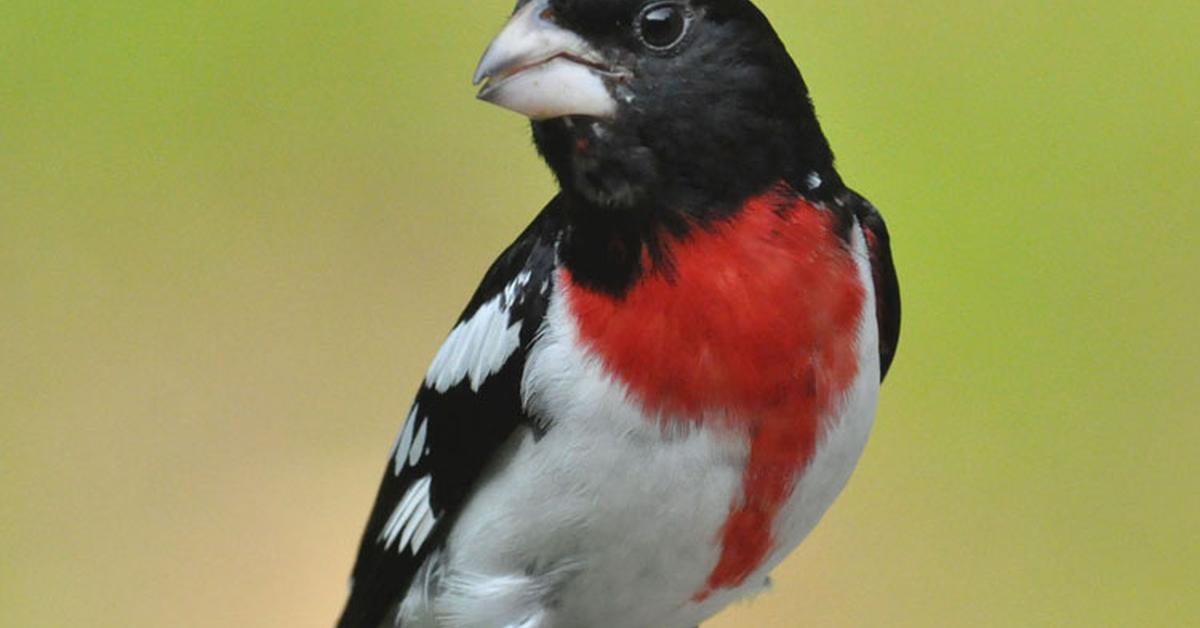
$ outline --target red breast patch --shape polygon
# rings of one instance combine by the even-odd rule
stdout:
[[[795,480],[814,452],[822,419],[857,374],[856,341],[865,293],[853,258],[833,228],[834,217],[781,186],[748,202],[731,220],[692,230],[687,236],[666,242],[674,272],[647,274],[620,299],[575,285],[566,270],[560,278],[582,339],[639,400],[650,415],[697,418],[706,411],[731,418],[751,439],[741,498],[734,502],[722,530],[720,559],[695,599],[700,601],[717,589],[737,586],[762,563],[772,546],[771,531],[774,518],[789,496]]]

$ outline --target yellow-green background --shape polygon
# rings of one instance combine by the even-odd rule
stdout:
[[[182,0],[174,2],[6,0],[0,19],[0,626],[329,626],[338,610],[354,551],[387,451],[426,364],[486,265],[553,192],[552,180],[531,149],[524,120],[474,100],[469,74],[513,0],[347,2]],[[883,209],[891,228],[906,303],[903,338],[870,447],[848,490],[807,543],[778,573],[773,592],[721,615],[711,626],[1200,626],[1200,434],[1196,389],[1200,383],[1198,127],[1200,3],[1118,1],[838,2],[762,1],[805,73],[846,179]]]

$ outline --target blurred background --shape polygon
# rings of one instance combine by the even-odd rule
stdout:
[[[7,0],[0,35],[0,626],[330,626],[340,608],[354,551],[390,445],[426,366],[487,265],[553,193],[552,179],[535,156],[522,118],[476,101],[469,79],[479,54],[511,8],[512,0],[457,2],[175,1],[171,2]],[[1200,488],[1198,219],[1200,3],[1189,1],[825,2],[761,0],[806,76],[845,178],[884,210],[904,290],[905,327],[872,442],[846,493],[806,544],[778,571],[773,592],[724,613],[709,626],[1200,626]]]

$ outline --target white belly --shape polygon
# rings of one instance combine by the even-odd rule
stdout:
[[[796,482],[792,496],[777,516],[772,531],[775,548],[761,567],[735,589],[718,590],[700,604],[693,601],[720,557],[720,531],[740,488],[749,445],[745,435],[707,421],[673,420],[665,424],[644,414],[621,384],[604,375],[598,360],[579,344],[573,322],[557,289],[552,298],[543,335],[530,355],[522,390],[532,416],[553,417],[553,424],[538,440],[530,429],[520,431],[491,469],[456,522],[446,544],[429,568],[441,575],[433,585],[419,577],[400,610],[406,626],[558,628],[691,628],[733,601],[761,589],[769,572],[808,534],[845,485],[865,445],[873,419],[879,388],[878,340],[872,284],[861,236],[856,231],[855,252],[866,291],[860,328],[857,375],[839,407],[824,422],[816,451]]]

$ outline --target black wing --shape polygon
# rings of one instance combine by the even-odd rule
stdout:
[[[388,618],[407,591],[426,558],[442,544],[466,498],[489,460],[520,424],[530,422],[521,405],[520,384],[526,356],[545,315],[555,262],[554,201],[491,266],[436,359],[417,395],[403,431],[395,444],[360,545],[352,577],[350,597],[337,626],[345,628],[376,628]],[[489,366],[479,362],[470,368],[472,353],[505,359]],[[469,321],[479,325],[486,320],[490,324],[472,328]],[[500,331],[503,338],[486,330]]]
[[[879,346],[881,362],[881,379],[886,375],[893,360],[898,346],[901,318],[901,301],[898,281],[890,248],[890,238],[883,217],[871,203],[856,193],[850,192],[847,204],[851,206],[863,229],[870,257],[876,296],[876,312],[879,331]]]

